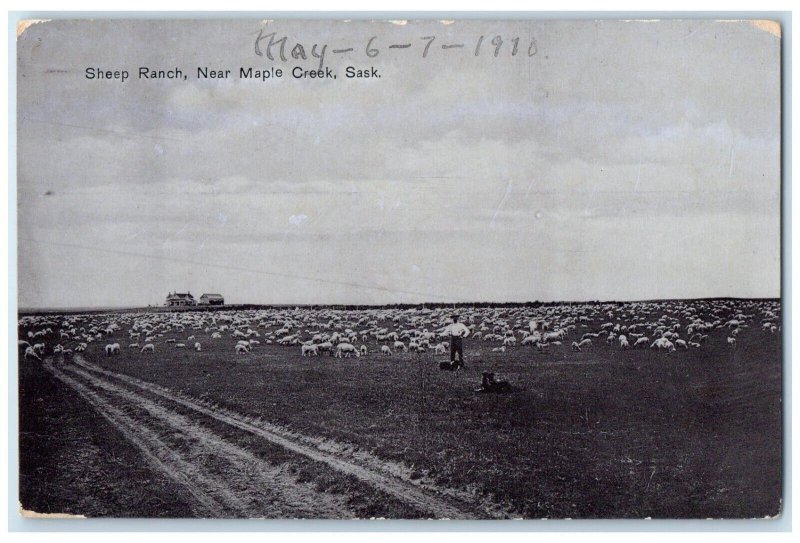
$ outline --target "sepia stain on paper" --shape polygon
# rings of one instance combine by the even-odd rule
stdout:
[[[48,19],[28,19],[19,21],[16,26],[16,34],[18,39],[30,26],[36,24],[45,23],[51,21]]]
[[[753,21],[749,21],[751,25],[758,29],[769,33],[779,38],[783,37],[780,25],[777,21],[767,20],[755,20]]]
[[[40,519],[44,518],[53,519],[86,519],[87,517],[83,515],[79,515],[66,513],[42,513],[24,509],[20,504],[19,509],[20,515],[25,518],[35,518]]]

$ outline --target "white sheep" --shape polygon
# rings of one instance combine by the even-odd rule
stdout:
[[[673,352],[676,350],[674,344],[666,338],[662,337],[655,340],[650,346],[651,349],[661,350],[665,350],[668,352]]]
[[[199,342],[195,342],[194,346],[194,350],[199,352],[200,351],[202,350],[201,344]]]
[[[305,357],[306,356],[319,356],[318,346],[314,344],[307,345],[301,345],[301,355]]]
[[[154,345],[151,343],[147,343],[142,347],[141,352],[142,353],[149,352],[154,353]]]
[[[381,354],[387,356],[392,356],[392,352],[388,345],[383,345],[381,348]]]
[[[32,358],[41,361],[41,359],[34,349],[30,346],[25,349],[24,357],[25,359]]]
[[[335,357],[340,358],[345,357],[349,358],[352,353],[357,357],[360,357],[360,353],[355,346],[349,343],[341,343],[337,345]]]
[[[107,344],[105,347],[105,351],[108,357],[109,356],[116,355],[120,354],[120,346],[117,342],[112,344]]]

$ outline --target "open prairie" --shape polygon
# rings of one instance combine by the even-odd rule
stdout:
[[[19,323],[20,461],[20,502],[25,510],[116,517],[138,516],[256,518],[745,518],[778,515],[781,506],[782,426],[781,316],[779,300],[716,300],[565,304],[507,307],[333,309],[285,308],[21,315]],[[465,368],[456,372],[440,370],[447,326],[454,311],[472,332],[464,341]],[[484,371],[510,384],[510,392],[479,391]]]

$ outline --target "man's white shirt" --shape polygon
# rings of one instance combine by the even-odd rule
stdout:
[[[462,337],[465,338],[469,336],[470,332],[469,328],[461,322],[457,322],[449,325],[447,329],[447,334],[450,336]]]

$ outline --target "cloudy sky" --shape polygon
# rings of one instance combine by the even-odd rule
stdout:
[[[123,306],[162,303],[168,291],[221,292],[229,303],[374,303],[487,300],[494,301],[628,299],[780,295],[780,39],[769,25],[725,22],[407,22],[253,22],[53,22],[29,26],[18,40],[18,219],[19,301],[20,307]],[[325,62],[339,77],[335,80],[295,80],[287,73],[295,66],[316,67],[318,59],[273,61],[254,53],[258,31],[288,36],[288,45],[328,45]],[[137,67],[182,68],[189,80],[138,81]],[[285,77],[265,82],[238,80],[238,67],[282,67]],[[86,67],[130,71],[129,81],[90,81],[85,78]],[[376,67],[382,78],[357,81],[343,77],[345,66]],[[198,65],[233,70],[230,80],[196,80]],[[363,51],[372,36],[379,55],[369,59]],[[511,56],[512,38],[519,36],[519,54]],[[491,39],[504,37],[497,58]],[[536,55],[526,54],[531,38],[536,39]],[[409,49],[388,49],[389,44],[412,43]],[[480,35],[485,36],[479,56],[473,54]],[[422,59],[427,36],[437,36]],[[440,45],[458,43],[465,48],[442,49]]]

